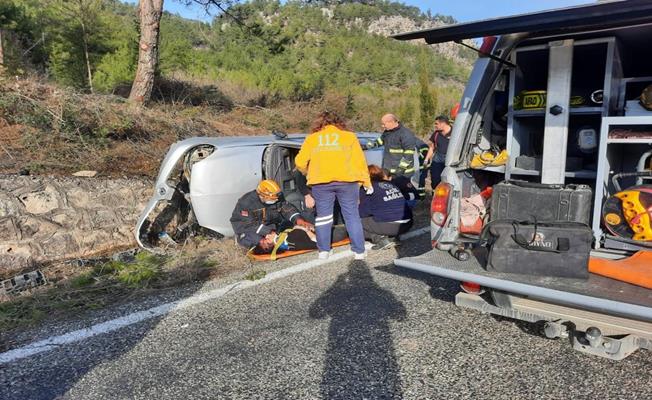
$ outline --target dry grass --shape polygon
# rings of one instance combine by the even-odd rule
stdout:
[[[259,107],[238,106],[229,111],[232,106],[226,99],[227,106],[221,106],[216,97],[217,89],[210,87],[202,91],[189,84],[172,80],[156,97],[166,100],[161,103],[152,103],[148,108],[135,108],[119,96],[83,94],[70,89],[65,89],[34,79],[0,81],[0,161],[0,173],[16,173],[25,168],[32,173],[66,174],[82,169],[93,169],[104,175],[156,175],[160,162],[172,143],[191,136],[250,135],[269,133],[272,129],[298,132],[303,130],[308,122],[293,120],[292,115],[307,115],[305,110],[297,111],[296,107],[274,110]]]
[[[214,136],[221,133],[211,124],[224,108],[212,105],[156,104],[144,109],[134,107],[119,96],[82,94],[73,90],[61,88],[32,79],[5,81],[0,83],[0,137],[4,148],[0,150],[13,162],[0,164],[0,172],[14,173],[25,167],[35,173],[44,172],[65,174],[80,169],[95,169],[106,175],[126,174],[131,175],[154,175],[164,154],[172,143],[186,137],[195,136]],[[183,99],[176,99],[171,102],[183,103]]]
[[[0,351],[10,346],[9,338],[19,331],[47,321],[77,317],[85,312],[135,300],[172,287],[182,287],[189,284],[232,275],[245,276],[250,270],[251,265],[242,249],[231,240],[209,240],[199,237],[187,241],[184,245],[163,255],[141,252],[128,261],[94,260],[85,263],[77,262],[58,263],[42,269],[48,280],[48,284],[10,297],[0,298]]]
[[[25,168],[31,173],[66,174],[83,169],[93,169],[105,176],[130,175],[156,176],[161,161],[171,144],[184,138],[196,136],[236,136],[269,134],[273,129],[291,133],[306,132],[314,116],[326,108],[348,116],[350,129],[361,131],[375,130],[382,113],[401,109],[389,92],[386,102],[372,93],[356,95],[353,109],[347,108],[348,94],[329,91],[322,98],[306,102],[276,102],[270,105],[261,100],[257,91],[240,88],[242,93],[227,81],[218,89],[199,82],[192,83],[170,80],[158,89],[157,96],[162,102],[155,102],[144,108],[135,108],[120,96],[83,94],[71,89],[66,89],[33,78],[0,81],[0,173],[16,173]],[[224,93],[232,95],[236,100],[230,100]]]

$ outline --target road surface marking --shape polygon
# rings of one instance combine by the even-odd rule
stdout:
[[[44,352],[56,349],[60,346],[77,342],[99,335],[107,333],[153,318],[164,315],[176,310],[180,310],[215,299],[222,297],[227,294],[263,284],[325,264],[352,256],[354,254],[349,250],[334,253],[326,260],[316,259],[267,274],[264,278],[253,281],[244,280],[213,290],[191,296],[187,298],[167,303],[145,310],[136,312],[86,328],[55,336],[9,351],[0,354],[0,364],[4,364]],[[400,239],[408,239],[427,232],[430,228],[423,228],[403,234]]]

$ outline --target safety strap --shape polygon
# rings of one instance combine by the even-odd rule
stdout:
[[[277,238],[276,242],[272,251],[270,254],[270,259],[274,262],[277,258],[276,254],[281,245],[284,243],[287,238],[288,234],[294,229],[292,228],[288,229],[287,229],[279,234]]]

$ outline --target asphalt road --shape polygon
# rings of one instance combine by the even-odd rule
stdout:
[[[338,261],[243,290],[115,331],[0,366],[0,399],[284,399],[469,398],[515,399],[568,398],[641,399],[652,398],[652,360],[650,352],[640,351],[620,363],[575,352],[564,340],[549,340],[539,335],[533,326],[457,308],[452,302],[458,287],[453,282],[399,269],[391,264],[397,252],[390,250],[372,254],[366,262]],[[428,237],[423,235],[401,246],[399,256],[417,255],[428,250]]]

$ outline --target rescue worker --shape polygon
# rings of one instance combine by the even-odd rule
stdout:
[[[358,210],[358,192],[361,184],[370,195],[372,188],[365,158],[357,135],[347,129],[345,121],[333,112],[327,111],[319,114],[313,122],[310,135],[306,137],[295,160],[296,169],[307,175],[307,182],[314,198],[317,215],[315,225],[320,259],[326,259],[330,256],[332,229],[334,218],[334,207],[335,199],[339,203],[356,261],[365,258],[364,236]]]
[[[445,166],[445,160],[452,129],[449,118],[443,115],[441,115],[435,118],[434,130],[430,137],[428,142],[429,148],[425,161],[426,163],[430,163],[431,186],[433,190],[441,182],[441,175]]]
[[[369,149],[380,146],[384,146],[382,167],[388,170],[392,176],[403,175],[411,175],[415,172],[414,157],[415,151],[417,144],[417,140],[413,132],[401,124],[397,117],[392,114],[386,114],[381,119],[381,123],[384,131],[380,137],[374,141],[367,143],[366,149]]]
[[[314,231],[314,226],[302,218],[299,211],[282,197],[282,192],[278,184],[273,180],[263,180],[258,185],[256,189],[243,195],[238,201],[230,219],[238,244],[248,249],[258,246],[263,249],[270,249],[274,247],[276,235],[286,229],[298,225]]]
[[[412,209],[416,206],[417,200],[419,199],[420,191],[412,185],[412,181],[405,176],[395,176],[390,178],[389,172],[383,169],[384,174],[386,179],[399,188],[405,199],[408,206]]]
[[[361,189],[359,211],[364,231],[365,237],[374,243],[373,250],[383,250],[394,246],[397,243],[389,238],[397,238],[399,234],[407,232],[412,227],[412,212],[399,187],[393,184],[382,168],[372,164],[368,168],[373,188],[371,195],[366,195]]]

